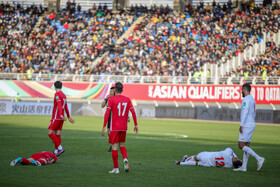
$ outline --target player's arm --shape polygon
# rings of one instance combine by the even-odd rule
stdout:
[[[131,107],[130,110],[131,113],[134,121],[134,133],[135,131],[137,135],[138,132],[138,128],[137,119],[135,111],[133,107]]]
[[[228,149],[228,154],[232,156],[233,158],[236,157],[237,159],[237,156],[233,151],[231,148],[226,148],[227,151]]]
[[[110,96],[108,94],[104,99],[101,105],[102,109],[103,108],[105,107]]]
[[[76,122],[70,117],[69,109],[68,108],[67,101],[65,104],[65,111],[67,115],[68,120],[72,123]]]
[[[237,159],[237,155],[233,152],[232,151],[233,158],[236,157]]]
[[[109,107],[107,107],[104,117],[104,120],[102,132],[101,131],[102,136],[104,136],[106,128],[107,123],[111,112],[111,108]]]
[[[244,102],[242,108],[243,106],[242,116],[241,121],[240,128],[239,130],[241,134],[243,131],[243,127],[245,124],[246,123],[249,111],[249,101],[245,101],[247,102]]]

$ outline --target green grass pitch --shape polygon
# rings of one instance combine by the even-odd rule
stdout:
[[[130,121],[126,145],[128,152],[128,157],[131,169],[128,174],[123,171],[122,157],[119,151],[120,175],[111,175],[107,172],[113,168],[111,156],[107,151],[109,147],[107,136],[102,137],[101,132],[103,119],[96,117],[88,117],[74,116],[76,124],[65,123],[62,133],[62,144],[66,152],[59,157],[57,163],[40,167],[32,166],[20,166],[11,167],[10,162],[19,156],[28,157],[37,152],[44,151],[53,151],[54,146],[47,134],[50,116],[0,116],[0,146],[1,150],[0,163],[0,186],[99,186],[198,186],[275,186],[279,186],[280,180],[280,126],[257,125],[252,141],[251,146],[258,154],[266,158],[263,168],[258,173],[256,160],[252,157],[249,158],[247,172],[234,172],[230,169],[224,168],[209,168],[197,166],[174,166],[174,159],[180,160],[184,154],[193,155],[203,151],[220,151],[228,147],[232,148],[238,157],[242,159],[243,152],[237,146],[239,124],[229,123],[165,120],[139,119],[139,135],[134,135],[133,130],[133,122]]]

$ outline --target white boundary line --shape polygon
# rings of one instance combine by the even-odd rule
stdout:
[[[171,133],[160,133],[146,132],[142,132],[138,134],[140,135],[142,134],[161,135],[167,135],[166,137],[154,136],[144,137],[146,136],[134,136],[131,138],[139,139],[184,139],[188,137],[187,135]],[[106,137],[98,136],[80,137],[72,137],[66,136],[61,138],[66,139],[99,139],[108,138]],[[46,138],[46,136],[0,136],[0,138]],[[128,137],[130,138],[132,137]]]

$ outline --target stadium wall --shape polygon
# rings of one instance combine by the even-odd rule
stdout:
[[[190,85],[182,84],[143,84],[135,83],[133,84],[124,84],[124,90],[123,94],[129,97],[133,100],[148,101],[179,102],[189,102],[232,103],[232,102],[241,103],[242,99],[241,90],[241,85],[202,85],[194,84]],[[14,97],[18,94],[24,98],[53,98],[55,91],[53,86],[53,82],[27,81],[16,81],[0,80],[0,97]],[[69,99],[82,99],[97,100],[102,99],[109,94],[110,88],[114,83],[95,83],[97,82],[90,83],[82,82],[84,83],[76,82],[63,82],[63,91]],[[280,85],[275,86],[253,85],[251,93],[255,99],[257,104],[269,104],[280,105]]]
[[[240,109],[233,108],[229,107],[232,105],[225,106],[220,108],[211,106],[210,107],[194,106],[195,107],[181,105],[177,107],[167,104],[159,103],[157,106],[150,102],[146,102],[142,103],[138,103],[135,107],[136,113],[139,118],[159,118],[182,119],[191,119],[206,120],[227,121],[240,122]],[[52,113],[53,103],[49,101],[50,102],[16,102],[0,100],[0,115],[47,115],[51,116]],[[77,101],[68,101],[69,112],[70,111],[72,115],[86,116],[90,116],[103,117],[105,112],[105,108],[101,108],[101,101],[89,102],[81,102]],[[280,109],[276,110],[268,109],[261,109],[257,104],[256,117],[256,122],[261,123],[273,123],[280,124]]]

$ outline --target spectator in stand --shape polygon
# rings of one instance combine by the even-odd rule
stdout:
[[[192,20],[188,20],[189,14],[168,14],[162,15],[157,13],[145,15],[143,22],[138,24],[131,33],[128,38],[125,38],[119,49],[124,49],[119,52],[115,51],[104,57],[101,63],[97,67],[103,67],[100,69],[105,69],[102,73],[109,74],[135,75],[133,74],[148,75],[184,76],[191,72],[194,76],[195,68],[198,69],[205,63],[221,63],[225,60],[237,55],[242,52],[245,48],[261,41],[263,37],[262,34],[262,29],[273,30],[273,26],[267,28],[263,25],[269,24],[264,19],[270,14],[268,8],[263,8],[259,15],[255,12],[257,9],[252,8],[246,14],[239,12],[233,15],[226,14],[218,7],[216,12],[213,16],[209,13],[198,14],[198,10],[193,11]],[[279,25],[275,21],[275,28],[278,32]],[[272,20],[278,20],[274,18],[279,18],[279,11]],[[129,9],[132,11],[139,8],[136,6]],[[249,18],[247,14],[253,15]]]

